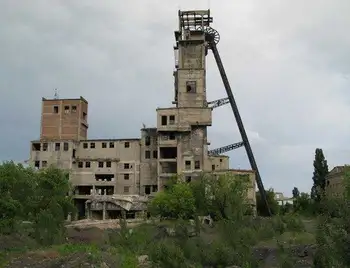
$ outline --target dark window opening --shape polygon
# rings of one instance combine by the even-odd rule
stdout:
[[[165,126],[166,124],[167,126],[167,116],[161,116],[161,125]]]
[[[177,162],[161,162],[160,165],[161,169],[161,173],[173,174],[177,173]]]
[[[74,194],[79,195],[90,195],[93,188],[92,186],[77,186],[76,188],[75,186]]]
[[[145,157],[146,159],[150,159],[151,158],[151,154],[149,150],[146,150],[145,153]]]
[[[69,145],[66,141],[63,145],[63,147],[64,151],[68,151],[69,149]]]
[[[102,148],[107,148],[107,143],[103,142],[102,143]]]
[[[86,149],[88,148],[88,143],[83,143],[83,148]]]
[[[104,166],[104,162],[98,162],[98,166],[99,168],[103,168]]]
[[[185,162],[185,168],[186,170],[190,170],[191,168],[191,161],[187,160]]]
[[[153,152],[153,158],[156,159],[158,158],[158,152],[159,151],[155,150]]]
[[[43,145],[42,149],[44,150],[42,151],[48,151],[48,143],[44,143],[41,145]]]
[[[47,167],[47,161],[42,161],[42,166],[43,168]]]
[[[107,161],[106,164],[106,166],[107,168],[111,168],[111,161]]]
[[[124,145],[125,148],[129,148],[130,147],[130,143],[129,142],[125,142]]]
[[[175,133],[170,133],[169,138],[171,140],[175,140],[176,138]]]
[[[58,112],[59,114],[59,107],[57,106],[53,106],[53,112],[57,114]]]
[[[77,106],[73,105],[71,108],[72,113],[76,113],[77,109]]]
[[[87,113],[83,112],[82,115],[82,119],[85,120],[87,119]]]
[[[215,169],[215,165],[212,165],[212,171],[216,170]]]
[[[113,195],[114,193],[114,186],[96,186],[95,188],[96,192],[100,195]]]
[[[329,186],[330,182],[331,181],[327,180],[327,186]]]
[[[196,93],[196,81],[187,81],[186,84],[186,92],[189,93]]]
[[[220,163],[221,162],[224,160],[220,159]]]
[[[114,148],[114,142],[110,142],[109,144],[109,148]]]
[[[93,149],[95,148],[95,143],[90,143],[90,148],[94,148]]]
[[[55,143],[55,151],[60,151],[60,143]]]
[[[130,167],[129,163],[124,163],[124,169],[129,169]]]
[[[78,162],[78,168],[83,168],[83,162]]]
[[[69,113],[70,107],[68,106],[64,106],[64,111],[65,113]]]
[[[177,157],[177,147],[160,147],[160,157],[158,158],[163,159],[176,159]]]
[[[191,176],[186,176],[186,182],[189,183],[190,183],[192,179]]]
[[[146,136],[145,139],[145,144],[146,146],[150,146],[151,144],[151,140],[150,136]]]
[[[41,149],[41,144],[39,143],[32,143],[32,151],[40,151]]]
[[[200,169],[200,161],[195,161],[195,169]]]
[[[73,149],[72,152],[72,157],[75,158],[76,156],[76,149]]]
[[[145,193],[146,195],[150,195],[151,193],[151,186],[150,185],[146,185],[145,188]]]
[[[89,162],[85,162],[85,166],[86,168],[90,168],[91,167],[91,163],[88,161]]]
[[[159,191],[158,190],[158,186],[157,185],[153,185],[152,187],[152,191],[155,192]]]
[[[114,175],[112,174],[95,174],[95,180],[98,181],[106,181],[110,182],[113,181],[114,177]]]
[[[129,180],[130,176],[129,174],[124,174],[124,180]]]
[[[36,169],[37,168],[40,168],[40,161],[35,161],[34,165]]]
[[[170,115],[169,118],[169,125],[174,125],[175,123],[175,116],[174,115]]]

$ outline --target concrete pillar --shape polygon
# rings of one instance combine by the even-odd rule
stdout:
[[[89,206],[86,202],[85,204],[85,218],[90,219],[90,211]]]
[[[106,202],[103,202],[103,215],[102,219],[105,220],[106,218]]]

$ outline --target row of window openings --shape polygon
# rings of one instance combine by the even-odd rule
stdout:
[[[163,126],[167,125],[174,125],[175,123],[175,115],[165,116],[166,115],[162,116],[161,117],[161,125]],[[168,116],[169,118],[169,124],[168,123]]]
[[[186,170],[190,170],[191,168],[191,161],[187,160],[186,162],[185,160],[185,168]],[[200,161],[195,161],[194,166],[195,169],[200,169]]]
[[[64,113],[67,114],[71,112],[72,113],[76,113],[77,111],[77,107],[76,105],[68,106],[70,105],[65,105],[64,108]],[[60,113],[59,112],[59,106],[53,106],[53,112],[56,114]],[[85,121],[87,117],[87,113],[83,112],[82,115],[82,117]]]
[[[107,161],[105,162],[99,161],[98,164],[98,168],[104,168],[104,163],[106,163],[106,166],[107,168],[111,168],[111,161]],[[130,169],[133,167],[128,163],[124,163],[124,169]],[[91,163],[90,161],[86,161],[85,164],[85,168],[91,168]],[[78,168],[83,168],[84,166],[84,162],[80,161],[78,163]]]
[[[96,147],[96,144],[93,142],[90,143],[90,148],[93,149],[97,148]],[[124,144],[124,148],[130,148],[130,142],[125,142]],[[115,146],[114,142],[109,142],[109,148],[115,148]],[[107,148],[107,144],[106,142],[102,142],[101,145],[102,148]],[[89,148],[89,144],[87,143],[83,143],[83,148],[85,149]]]
[[[43,143],[41,148],[41,144],[39,143],[37,144],[33,144],[33,150],[36,151],[40,151],[42,148],[42,151],[48,151],[48,143]],[[69,149],[69,143],[65,142],[63,144],[63,149],[64,151],[68,151]],[[60,151],[61,149],[61,143],[55,143],[55,151]]]

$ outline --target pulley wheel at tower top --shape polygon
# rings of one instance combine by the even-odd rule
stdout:
[[[206,27],[205,30],[206,40],[211,43],[212,42],[216,44],[220,41],[220,36],[217,30],[214,29],[210,27]]]

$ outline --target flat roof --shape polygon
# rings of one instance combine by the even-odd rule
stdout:
[[[84,97],[80,96],[80,98],[57,98],[49,99],[42,97],[42,101],[76,101],[80,100],[86,103],[87,105],[88,103],[88,102]]]
[[[80,142],[102,142],[106,141],[108,142],[117,141],[140,141],[140,138],[118,138],[114,139],[92,139],[80,140]]]

